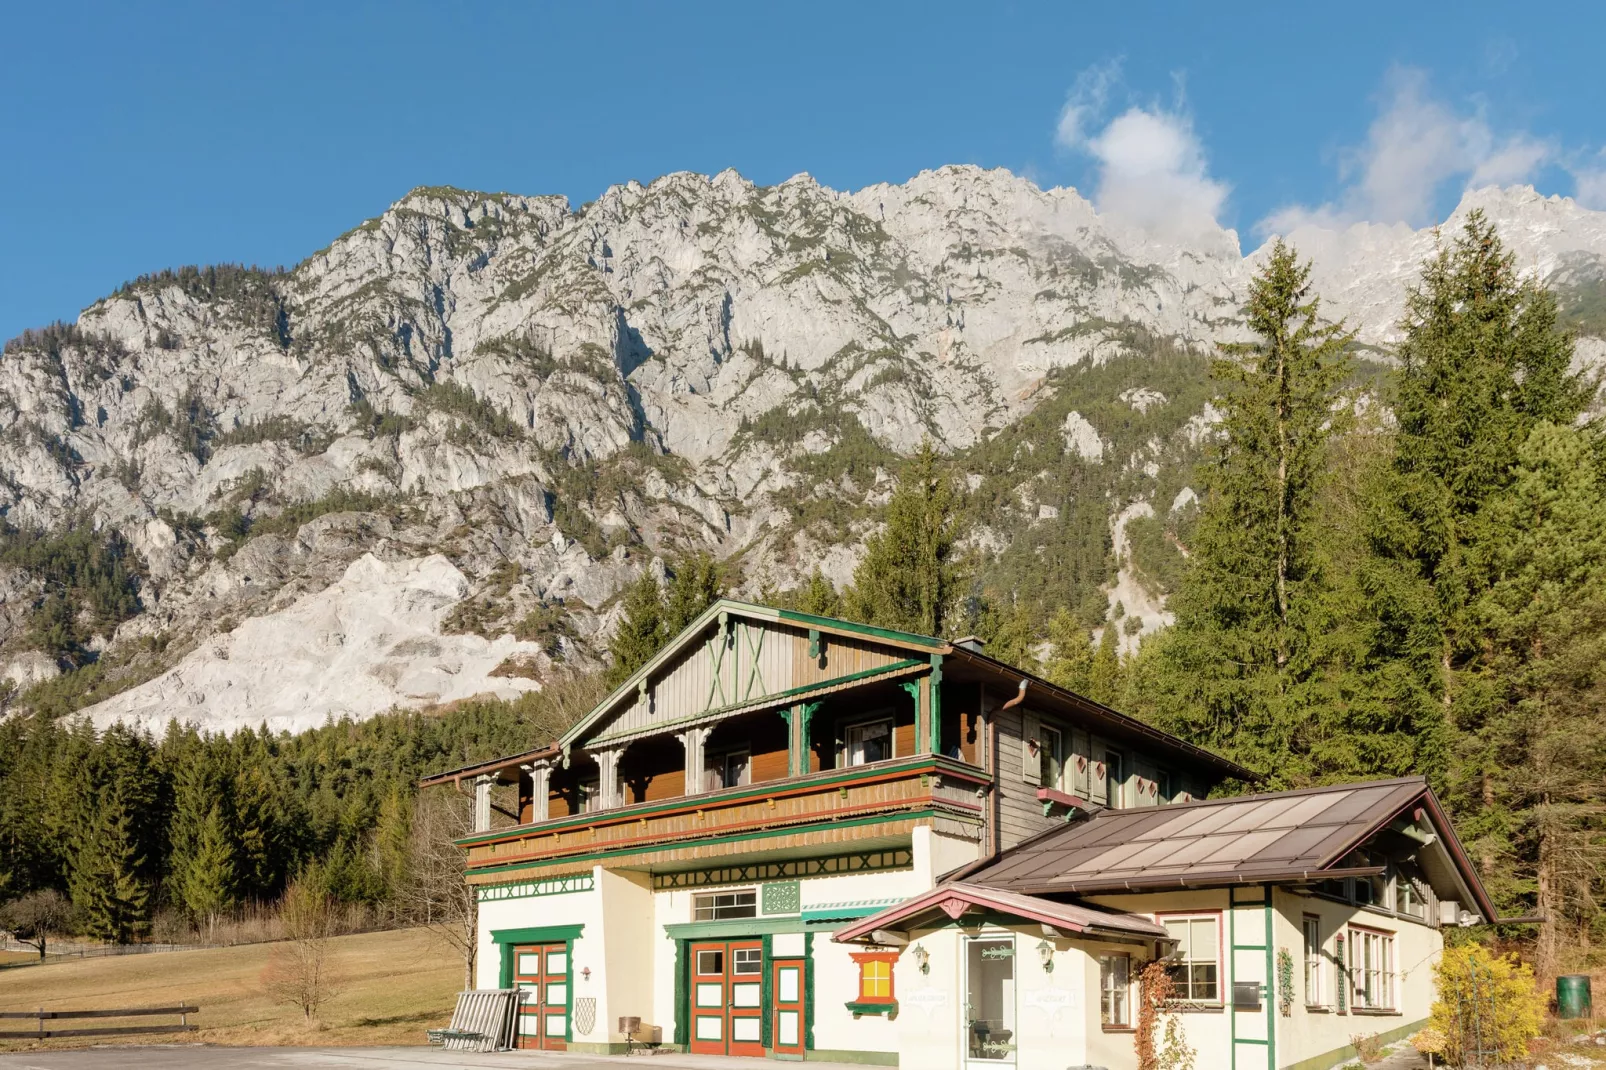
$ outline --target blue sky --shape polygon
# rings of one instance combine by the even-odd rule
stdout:
[[[1606,208],[1602,4],[1367,4],[658,4],[396,3],[381,4],[9,4],[0,95],[0,338],[76,312],[129,277],[166,266],[223,261],[291,264],[423,183],[593,199],[610,184],[674,171],[735,169],[763,184],[806,170],[838,189],[896,180],[949,162],[1008,167],[1045,185],[1075,185],[1107,210],[1130,212],[1158,227],[1214,220],[1240,231],[1247,250],[1269,229],[1305,220],[1430,222],[1446,213],[1469,182],[1520,180]]]

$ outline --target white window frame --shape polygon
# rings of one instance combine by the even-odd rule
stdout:
[[[896,757],[896,720],[890,711],[875,716],[858,719],[842,724],[842,735],[841,768],[852,768],[876,763],[865,761],[853,761],[853,742],[849,735],[856,729],[861,729],[884,723],[887,727],[887,757],[879,760],[889,760]]]
[[[1100,976],[1099,985],[1101,1026],[1113,1028],[1128,1028],[1132,1027],[1131,1012],[1131,993],[1132,983],[1131,954],[1122,952],[1103,953],[1099,956]],[[1114,975],[1115,960],[1121,960],[1125,979],[1124,983],[1117,985],[1111,983]]]
[[[756,888],[731,888],[694,894],[692,900],[692,912],[694,922],[757,918],[758,914],[758,892]],[[720,904],[718,900],[724,897],[732,897],[746,895],[752,897],[751,904],[741,903],[732,903]],[[749,905],[753,908],[751,913],[720,913],[721,909],[741,910]]]
[[[1352,995],[1351,1010],[1370,1011],[1397,1011],[1396,933],[1351,925],[1348,930],[1349,971]]]
[[[1302,929],[1304,948],[1304,970],[1305,1004],[1308,1008],[1325,1006],[1323,999],[1323,950],[1321,936],[1321,918],[1316,915],[1304,914],[1302,918]]]
[[[1039,729],[1040,736],[1038,750],[1039,771],[1038,780],[1039,786],[1059,790],[1064,786],[1065,748],[1065,733],[1060,727],[1041,722]],[[1058,776],[1047,778],[1044,771],[1051,761],[1058,769]]]
[[[1195,913],[1165,913],[1156,915],[1157,922],[1164,928],[1172,922],[1185,922],[1192,923],[1202,921],[1209,921],[1214,926],[1213,956],[1210,960],[1194,958],[1180,960],[1180,964],[1186,969],[1196,963],[1211,962],[1215,967],[1215,991],[1213,995],[1202,999],[1192,994],[1190,979],[1189,994],[1176,996],[1178,1002],[1202,1005],[1219,1005],[1223,1003],[1224,969],[1224,956],[1222,942],[1222,915],[1217,912],[1199,912]]]

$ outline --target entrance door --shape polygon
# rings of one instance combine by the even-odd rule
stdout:
[[[691,1007],[692,1024],[691,1051],[702,1054],[764,1056],[761,1040],[762,992],[762,945],[760,941],[695,942],[690,949],[692,958]]]
[[[568,951],[566,943],[514,947],[514,986],[524,991],[520,1008],[518,1027],[518,1047],[565,1051],[569,1009],[568,974]]]
[[[971,939],[966,940],[966,1069],[971,1070],[1015,1064],[1016,1046],[1014,955],[1015,945],[1013,937]]]
[[[804,1056],[804,1022],[803,959],[778,959],[772,963],[772,995],[773,1009],[772,1036],[773,1050],[778,1054]]]

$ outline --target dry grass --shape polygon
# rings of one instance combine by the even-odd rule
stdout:
[[[0,1010],[79,1009],[175,1005],[183,1000],[202,1009],[192,1020],[203,1027],[191,1038],[206,1043],[237,1045],[385,1045],[426,1043],[425,1029],[447,1024],[462,982],[462,961],[426,930],[414,929],[343,936],[330,940],[330,961],[340,992],[320,1013],[318,1023],[305,1023],[298,1009],[272,1001],[262,980],[274,943],[205,950],[78,960],[0,971]],[[43,1047],[63,1047],[95,1043],[97,1038],[46,1040]],[[0,1040],[0,1051],[39,1047],[38,1041]],[[93,1025],[150,1024],[147,1019],[99,1021]],[[159,1034],[147,1039],[154,1043],[171,1043],[181,1035]]]

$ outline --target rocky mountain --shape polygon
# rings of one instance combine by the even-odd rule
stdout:
[[[0,664],[12,703],[152,723],[174,716],[223,727],[268,720],[278,728],[538,683],[555,658],[585,662],[601,648],[615,594],[643,569],[695,548],[718,554],[747,594],[783,589],[816,567],[845,582],[900,456],[931,437],[968,476],[983,588],[1032,591],[1119,623],[1126,643],[1161,624],[1177,551],[1166,530],[1191,507],[1190,469],[1213,424],[1206,358],[1215,340],[1237,336],[1240,299],[1260,253],[1244,256],[1230,230],[1182,246],[1098,212],[1073,189],[1043,190],[1007,172],[952,166],[897,184],[838,193],[805,176],[760,188],[731,171],[620,185],[577,209],[562,199],[422,188],[284,273],[225,266],[154,273],[89,306],[76,321],[14,338],[0,359]],[[1479,206],[1499,223],[1523,262],[1554,280],[1593,357],[1606,354],[1606,215],[1514,188],[1469,193],[1456,215]],[[1434,240],[1429,231],[1368,227],[1295,234],[1335,315],[1348,315],[1375,356],[1386,361],[1406,286]]]

